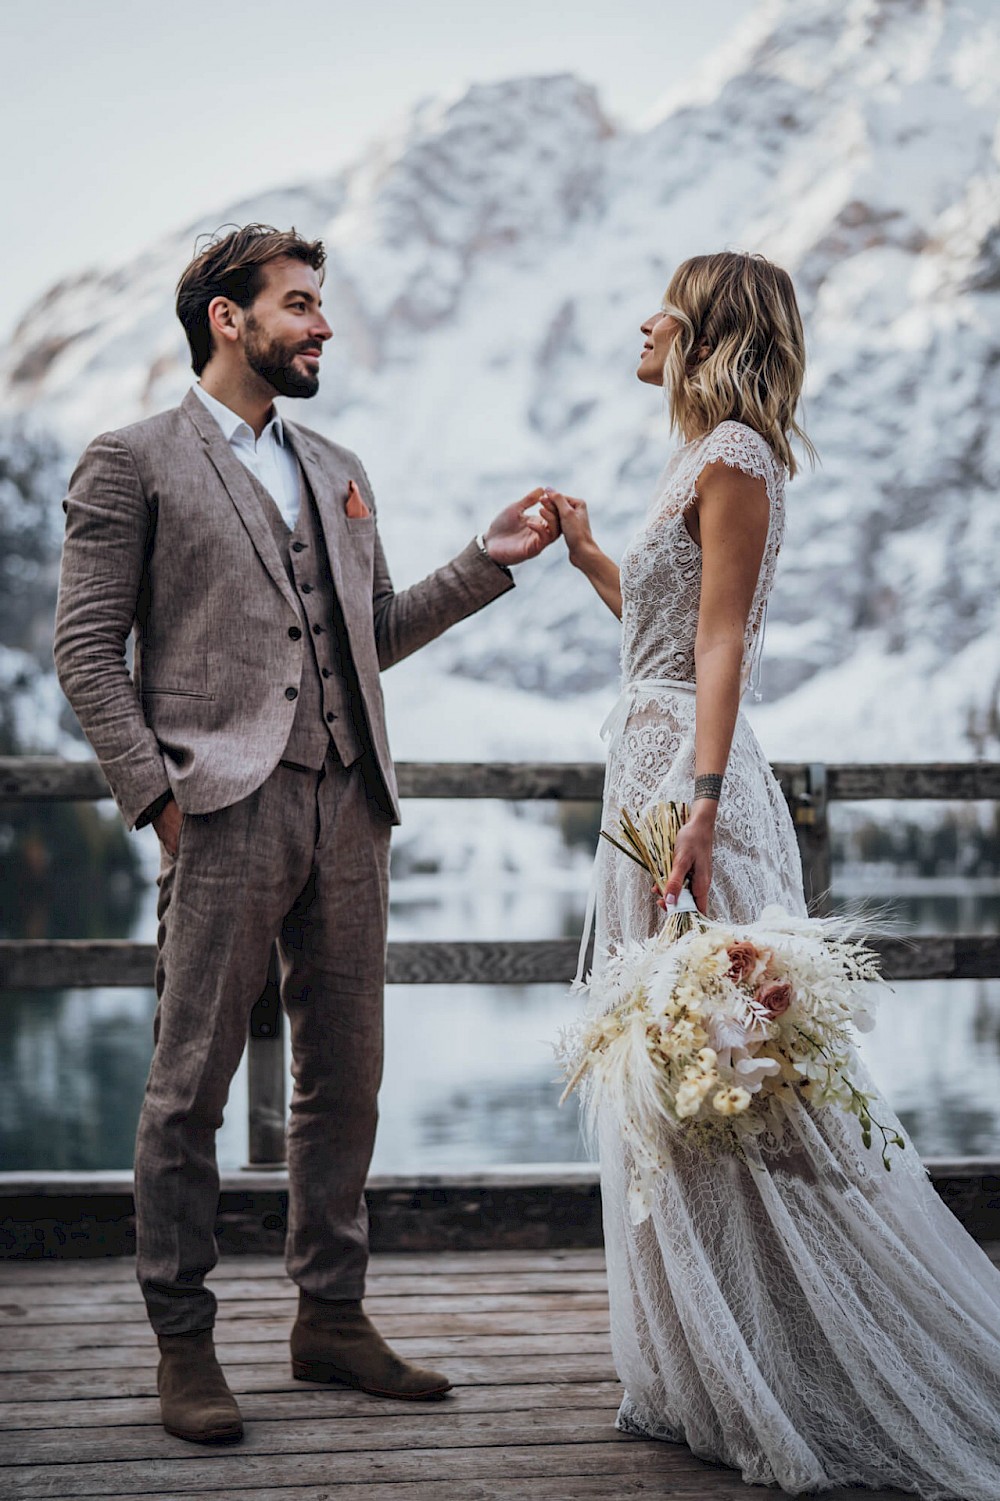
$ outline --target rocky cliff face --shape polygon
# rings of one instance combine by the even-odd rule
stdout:
[[[1000,552],[996,509],[1000,462],[1000,139],[997,128],[1000,25],[992,0],[779,0],[761,7],[744,30],[641,131],[612,124],[591,88],[571,77],[518,79],[417,109],[405,128],[330,181],[284,188],[220,210],[126,265],[69,277],[28,310],[0,361],[0,403],[50,427],[69,447],[177,401],[190,379],[170,292],[200,230],[260,218],[324,236],[331,256],[325,296],[337,337],[326,355],[321,395],[292,414],[360,451],[376,485],[387,549],[401,585],[453,552],[502,504],[543,481],[588,498],[601,540],[615,553],[638,523],[670,444],[661,398],[634,381],[639,322],[659,302],[674,264],[688,254],[728,245],[763,251],[787,266],[799,285],[811,354],[806,421],[823,463],[790,487],[788,536],[770,617],[760,729],[772,756],[917,758],[1000,753]],[[555,551],[523,572],[517,592],[386,678],[401,755],[594,755],[599,706],[614,696],[616,625]],[[428,683],[441,711],[427,722]]]

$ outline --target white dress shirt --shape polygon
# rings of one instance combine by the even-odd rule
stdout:
[[[300,499],[300,479],[298,463],[290,445],[286,440],[281,417],[276,412],[257,440],[250,425],[224,404],[204,390],[200,383],[194,383],[193,391],[217,422],[235,455],[271,495],[289,529],[293,530],[298,519]]]

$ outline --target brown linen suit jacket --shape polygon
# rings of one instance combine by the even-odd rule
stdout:
[[[231,805],[261,786],[283,754],[295,713],[294,697],[309,644],[300,633],[295,599],[275,540],[249,476],[209,412],[191,391],[177,408],[92,441],[70,482],[54,647],[58,678],[98,758],[128,826],[169,789],[183,812],[206,813]],[[386,733],[379,673],[514,586],[512,578],[471,543],[459,556],[409,589],[395,593],[378,534],[373,492],[355,454],[288,421],[284,428],[312,488],[357,673],[372,750],[393,822],[399,819],[398,793]],[[355,520],[344,513],[349,481],[354,479],[372,514]],[[134,630],[134,679],[128,673],[124,650]]]

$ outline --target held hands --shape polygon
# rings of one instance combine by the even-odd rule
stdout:
[[[570,560],[577,568],[583,568],[596,546],[593,536],[586,502],[546,488],[541,493],[542,513],[557,533],[561,532],[566,542]]]
[[[545,508],[543,497],[550,493],[539,487],[501,511],[491,524],[484,536],[487,551],[494,562],[503,566],[511,566],[536,556],[554,541],[559,533],[558,518]],[[541,503],[541,509],[535,514],[526,514]]]
[[[699,798],[693,803],[689,817],[678,835],[670,877],[663,899],[663,904],[668,913],[676,903],[689,873],[692,894],[699,912],[705,914],[712,874],[712,860],[717,802],[707,798]]]
[[[571,564],[583,573],[606,605],[619,620],[622,615],[622,602],[620,572],[618,565],[601,550],[593,536],[586,501],[546,489],[542,494],[542,512],[550,524],[564,535]]]

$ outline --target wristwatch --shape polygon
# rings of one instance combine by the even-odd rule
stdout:
[[[509,577],[513,577],[509,568],[505,565],[496,561],[490,554],[486,542],[484,533],[478,533],[475,538],[476,544],[481,554],[497,567],[501,569]]]

